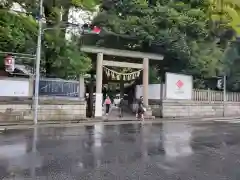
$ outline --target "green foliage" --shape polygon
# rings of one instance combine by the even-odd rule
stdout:
[[[120,41],[117,43],[113,39],[116,37],[106,38],[97,43],[101,45],[109,47],[123,47],[134,50],[148,51],[154,49],[154,53],[160,53],[164,55],[164,65],[168,67],[168,71],[189,73],[197,76],[206,77],[216,76],[217,72],[221,70],[221,65],[220,58],[222,55],[222,51],[214,42],[216,41],[216,37],[210,34],[210,30],[208,22],[209,18],[207,11],[209,3],[207,0],[201,1],[196,0],[172,1],[168,1],[158,0],[155,6],[149,7],[146,1],[140,0],[128,1],[130,0],[123,0],[120,2],[108,1],[108,7],[105,2],[102,7],[102,10],[94,20],[94,24],[99,25],[116,36],[126,36],[136,39],[132,42],[126,41]]]
[[[36,50],[34,48],[36,40],[37,34],[37,25],[33,18],[31,16],[19,15],[14,13],[10,13],[7,11],[1,10],[0,13],[0,50],[3,51],[13,52],[26,53],[32,53]]]
[[[158,74],[159,74],[157,69],[153,67],[150,67],[149,70],[149,83],[152,84],[156,84],[161,83],[161,80]]]
[[[238,42],[232,42],[226,49],[222,58],[222,61],[224,65],[224,72],[227,76],[227,86],[228,90],[235,91],[240,91],[240,68],[239,70],[240,62],[240,43]]]
[[[220,23],[225,26],[228,27],[229,27],[234,30],[235,36],[240,36],[240,26],[239,28],[240,20],[240,1],[236,0],[210,0],[211,6],[209,6],[209,11],[211,19],[214,23],[216,25],[218,25]],[[219,32],[223,34],[225,32]]]
[[[91,67],[91,59],[86,56],[85,54],[80,51],[79,36],[70,42],[65,39],[65,30],[62,30],[62,24],[65,24],[68,19],[68,15],[70,7],[76,7],[87,10],[94,10],[97,4],[99,4],[99,0],[44,0],[43,3],[45,16],[47,24],[43,28],[51,28],[43,33],[42,60],[42,72],[48,76],[51,75],[64,78],[69,78],[76,77],[77,75],[86,73]],[[36,21],[33,17],[38,16],[38,12],[39,6],[38,1],[26,0],[9,0],[4,3],[2,3],[0,7],[5,9],[5,11],[0,11],[0,50],[4,51],[28,53],[35,54],[37,37],[37,25]],[[30,16],[15,14],[17,13],[9,13],[8,9],[12,6],[14,2],[19,3],[27,12]],[[63,13],[63,17],[61,17]]]
[[[48,71],[48,75],[57,75],[60,77],[67,77],[69,78],[76,77],[76,75],[83,74],[87,72],[91,67],[91,59],[79,50],[79,44],[75,42],[66,41],[64,37],[60,38],[62,33],[60,30],[56,30],[45,34],[44,50],[45,52],[45,58],[43,62],[43,65],[47,65],[45,71]]]
[[[9,13],[8,11],[4,10],[0,10],[0,52],[11,52],[20,53],[35,54],[36,45],[37,33],[37,24],[33,18],[31,16],[19,15],[15,13]],[[25,59],[21,59],[21,61],[25,64],[32,66],[34,64],[32,59],[27,58]],[[1,60],[0,66],[1,70],[4,66],[3,60],[5,55],[1,54],[0,58]]]
[[[240,1],[236,0],[210,0],[211,6],[209,6],[209,11],[211,19],[213,26],[213,30],[220,38],[220,43],[223,44],[224,50],[224,54],[221,59],[223,64],[223,68],[222,73],[227,74],[227,86],[228,90],[235,91],[240,91],[240,76],[239,65],[240,55],[239,42],[235,39],[240,36]],[[233,42],[229,42],[230,39]]]
[[[51,8],[60,7],[64,9],[64,10],[70,7],[78,7],[82,9],[90,10],[94,10],[96,6],[100,3],[100,0],[43,0],[43,3],[45,7],[46,8],[53,9]],[[23,7],[29,11],[27,12],[34,11],[35,8],[38,7],[38,2],[40,1],[26,0],[7,0],[5,4],[5,7],[11,7],[11,6],[14,2],[18,3]]]

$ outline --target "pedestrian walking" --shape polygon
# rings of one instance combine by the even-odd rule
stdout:
[[[123,117],[123,112],[124,100],[125,99],[121,98],[119,104],[119,116],[122,117]]]
[[[107,98],[106,98],[104,103],[106,107],[106,115],[110,114],[109,113],[110,108],[111,104],[111,101],[108,95]]]
[[[139,101],[138,102],[138,106],[136,114],[136,118],[139,119],[137,118],[141,118],[141,120],[144,120],[144,115],[145,109],[143,103],[143,96],[141,96]]]

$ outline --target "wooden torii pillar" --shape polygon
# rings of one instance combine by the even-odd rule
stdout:
[[[102,78],[103,70],[103,65],[111,66],[124,67],[140,69],[143,69],[143,98],[144,104],[147,108],[148,106],[148,98],[149,70],[149,59],[154,60],[163,60],[164,57],[162,55],[151,53],[146,53],[133,51],[125,50],[113,49],[100,47],[90,46],[83,46],[82,48],[81,46],[81,51],[88,53],[92,53],[97,54],[97,58],[96,79],[96,90],[95,111],[95,117],[102,117],[102,82],[103,76]],[[124,62],[110,61],[104,60],[103,57],[105,55],[116,56],[130,58],[143,59],[143,63],[141,64]]]

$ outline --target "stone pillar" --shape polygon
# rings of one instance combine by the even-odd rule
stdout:
[[[149,78],[149,60],[148,58],[144,58],[143,61],[143,100],[144,104],[147,109],[147,111],[146,111],[144,116],[148,119],[148,118],[152,119],[153,118],[151,109],[148,103],[148,94]]]
[[[85,95],[85,88],[84,77],[83,76],[79,76],[79,81],[78,92],[78,96],[80,100],[84,99]]]
[[[102,69],[103,61],[103,53],[98,53],[97,55],[96,72],[96,91],[95,108],[95,117],[102,117],[102,103],[103,99],[102,92],[102,81],[103,77],[102,79],[103,67]]]
[[[164,75],[164,69],[162,68],[160,68],[161,81],[160,88],[160,116],[162,119],[163,115],[163,105],[164,93],[165,89],[163,88],[165,88],[163,82],[164,77],[165,73]]]
[[[94,87],[94,81],[93,83],[94,79],[94,76],[91,72],[91,76],[90,81],[88,86],[88,90],[89,94],[88,103],[87,102],[88,106],[88,117],[93,117],[95,112],[93,112],[93,97],[94,89],[93,91]]]
[[[145,106],[148,107],[148,93],[149,77],[149,60],[148,58],[144,58],[143,61],[143,101]]]

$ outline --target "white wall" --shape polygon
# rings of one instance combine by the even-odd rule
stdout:
[[[148,98],[151,99],[160,99],[161,91],[161,84],[149,84],[148,89]],[[136,88],[135,94],[135,98],[138,99],[141,97],[139,96],[143,96],[143,85],[137,85]],[[164,98],[165,90],[165,84],[163,84],[163,96]]]
[[[0,96],[6,96],[21,97],[25,97],[29,96],[29,80],[27,79],[21,79],[3,78],[5,79],[0,79]]]
[[[166,99],[186,99],[190,100],[192,99],[193,83],[192,76],[181,74],[170,73],[166,73]],[[180,86],[178,86],[178,82],[180,82]]]

